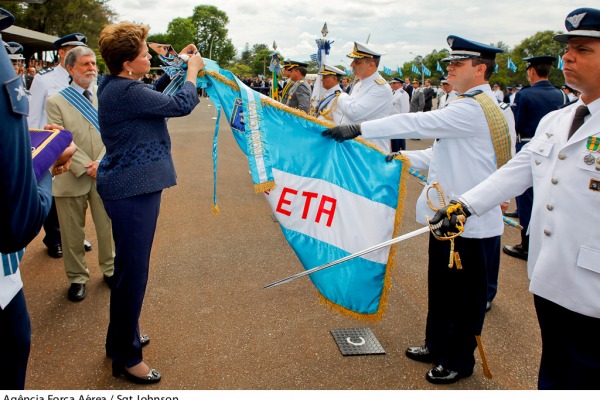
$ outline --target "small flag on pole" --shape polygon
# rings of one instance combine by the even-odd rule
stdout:
[[[400,67],[397,67],[397,72],[400,77],[404,76],[403,75],[402,71]]]
[[[514,63],[509,56],[508,61],[508,63],[507,68],[510,69],[514,72],[518,71],[517,70],[517,66]]]
[[[413,73],[419,74],[421,73],[419,69],[414,65],[416,64],[412,64],[412,69],[411,69]]]
[[[431,72],[424,64],[422,67],[424,75],[427,76],[431,76]]]
[[[385,66],[384,66],[383,70],[385,74],[390,75],[392,74],[392,70],[389,68]]]
[[[563,70],[564,64],[564,62],[561,56],[558,56],[558,64],[557,68],[560,70]]]
[[[438,60],[437,65],[437,71],[441,72],[443,74],[445,73]]]

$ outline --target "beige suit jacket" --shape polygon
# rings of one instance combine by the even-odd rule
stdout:
[[[54,197],[71,197],[80,196],[90,192],[96,181],[87,175],[85,165],[92,161],[101,160],[105,153],[105,148],[99,133],[92,124],[59,93],[48,97],[46,104],[46,110],[49,124],[56,124],[64,127],[72,133],[74,142],[78,149],[72,158],[69,173],[62,174],[54,177],[52,193]],[[98,88],[94,87],[93,105],[97,108],[98,102],[96,94]]]

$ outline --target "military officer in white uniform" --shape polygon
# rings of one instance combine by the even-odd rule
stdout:
[[[405,81],[398,77],[393,77],[389,83],[392,89],[393,96],[392,101],[392,109],[390,115],[404,113],[408,113],[410,110],[410,97],[408,93],[403,89],[404,82]],[[406,149],[406,139],[391,139],[391,151],[395,152]]]
[[[353,124],[385,117],[390,115],[392,104],[392,92],[390,86],[381,76],[377,70],[382,54],[369,49],[366,45],[355,42],[353,51],[346,56],[353,59],[351,66],[355,75],[359,80],[353,86],[350,96],[338,99],[338,106],[343,114],[342,124]],[[386,154],[391,151],[390,139],[366,139],[375,145]]]
[[[319,72],[321,76],[321,84],[326,91],[321,96],[318,102],[316,102],[315,112],[317,119],[331,122],[335,124],[339,124],[342,118],[342,113],[338,106],[338,99],[341,97],[348,97],[348,94],[344,92],[340,84],[341,77],[346,75],[345,72],[333,66],[324,64]]]
[[[502,118],[504,112],[511,113],[510,109],[501,110],[488,82],[495,68],[495,57],[502,49],[450,35],[447,40],[452,50],[449,57],[442,61],[449,62],[447,80],[466,96],[450,103],[446,108],[425,113],[396,114],[385,118],[352,125],[342,125],[322,132],[341,142],[361,134],[365,138],[409,138],[436,139],[432,147],[426,150],[402,152],[410,161],[413,168],[419,170],[429,169],[428,183],[417,202],[417,221],[424,225],[428,223],[426,217],[433,217],[434,213],[427,204],[427,190],[433,182],[439,182],[445,195],[445,201],[475,186],[486,178],[511,157],[511,129],[514,133],[514,118]],[[476,336],[480,335],[483,326],[487,297],[488,269],[500,256],[500,236],[503,232],[502,214],[499,205],[504,199],[500,199],[494,208],[468,221],[463,234],[453,241],[462,261],[462,270],[455,261],[449,269],[450,241],[440,241],[431,236],[429,242],[428,287],[429,297],[425,345],[408,347],[405,354],[411,359],[436,365],[426,373],[426,380],[436,384],[453,383],[472,374],[475,363]],[[485,114],[501,124],[489,125]],[[435,194],[431,199],[436,208],[441,206]]]
[[[60,65],[50,70],[42,71],[36,74],[31,85],[30,90],[31,96],[29,102],[28,126],[31,128],[42,128],[47,124],[46,103],[47,98],[57,93],[69,85],[69,75],[64,65],[64,59],[69,50],[78,46],[86,46],[87,39],[86,36],[80,33],[73,33],[59,39],[53,43],[58,50],[60,58]],[[60,230],[55,203],[53,202],[52,207],[44,225],[45,236],[43,242],[47,247],[49,255],[54,258],[62,258],[63,254],[60,234]],[[91,245],[86,239],[84,246],[86,251],[91,251]]]
[[[567,33],[556,35],[554,39],[567,45],[563,59],[565,80],[568,85],[581,92],[581,98],[575,103],[546,115],[540,122],[534,136],[511,161],[476,187],[461,195],[459,199],[473,215],[467,219],[467,225],[474,216],[484,215],[502,199],[516,196],[532,185],[535,193],[529,231],[528,273],[542,337],[542,352],[538,384],[539,389],[600,389],[600,265],[600,79],[600,9],[581,8],[570,12],[565,21]],[[451,225],[446,217],[446,227]],[[438,216],[431,223],[442,219]]]
[[[46,99],[63,89],[69,85],[69,75],[64,66],[64,59],[68,51],[77,46],[85,46],[87,41],[86,36],[80,33],[73,33],[59,39],[53,43],[58,50],[60,58],[60,65],[50,70],[41,71],[35,76],[30,89],[31,94],[30,103],[30,110],[28,118],[28,124],[30,128],[42,128],[47,123],[46,106]]]
[[[443,109],[452,101],[459,97],[458,91],[454,90],[454,86],[449,83],[446,76],[444,76],[441,81],[441,85],[442,85],[441,89],[442,94],[439,95],[438,105],[438,109]]]

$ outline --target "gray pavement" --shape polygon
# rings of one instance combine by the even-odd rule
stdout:
[[[163,374],[162,382],[151,387],[141,387],[111,376],[110,363],[104,352],[104,341],[108,320],[109,293],[97,264],[96,238],[92,222],[88,215],[87,236],[95,246],[87,258],[92,277],[85,300],[79,303],[71,303],[66,297],[68,286],[61,261],[49,258],[41,241],[43,232],[28,247],[22,264],[25,292],[32,321],[32,344],[26,389],[170,389],[381,389],[535,389],[541,344],[524,262],[502,254],[499,293],[487,318],[482,336],[493,379],[484,379],[479,362],[473,376],[448,387],[438,387],[425,382],[424,375],[431,366],[406,359],[404,348],[423,341],[427,308],[426,255],[427,234],[403,242],[393,275],[393,287],[385,318],[379,323],[358,322],[336,314],[319,304],[316,290],[306,277],[269,290],[261,289],[265,284],[303,270],[284,238],[263,196],[254,193],[245,157],[235,143],[225,119],[221,121],[218,167],[218,202],[221,212],[216,217],[211,213],[213,180],[211,158],[215,108],[204,98],[192,115],[169,121],[179,185],[165,191],[152,256],[149,282],[140,323],[142,332],[151,335],[151,343],[144,350],[145,361]],[[370,327],[386,351],[386,355],[342,357],[330,333],[331,328]],[[414,204],[422,187],[416,178],[410,177],[402,233],[416,229]],[[516,244],[519,239],[518,231],[506,228],[502,244]],[[410,149],[425,148],[431,142],[408,140]]]

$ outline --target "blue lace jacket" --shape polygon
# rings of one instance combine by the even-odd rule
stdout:
[[[176,185],[176,175],[171,153],[171,142],[167,127],[167,118],[189,115],[199,101],[195,85],[187,81],[175,95],[166,95],[161,92],[169,82],[169,78],[165,75],[157,81],[154,87],[141,82],[107,74],[102,80],[98,89],[99,110],[98,112],[101,135],[106,148],[106,153],[99,166],[97,176],[97,189],[103,200],[115,200],[158,191]]]

